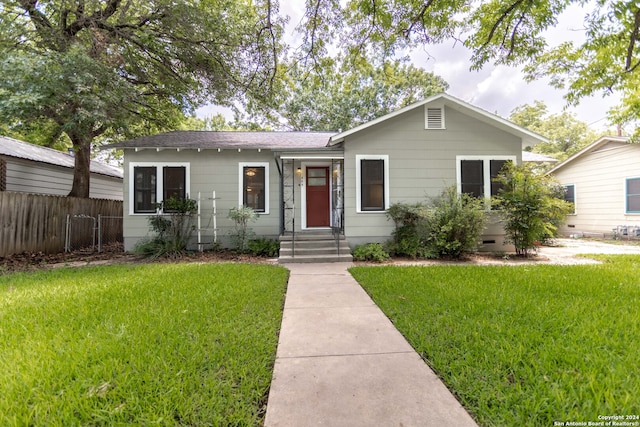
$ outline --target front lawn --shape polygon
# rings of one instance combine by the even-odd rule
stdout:
[[[633,423],[640,412],[640,256],[609,256],[605,264],[574,266],[493,266],[357,267],[350,270],[379,306],[482,426],[549,426],[566,422],[598,422],[606,415],[630,416]]]
[[[0,425],[261,425],[274,362],[288,272],[283,268],[264,265],[218,264],[161,264],[70,269],[0,276]]]

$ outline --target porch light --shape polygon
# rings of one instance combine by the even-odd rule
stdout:
[[[252,177],[256,175],[256,173],[255,169],[247,169],[246,171],[246,175],[250,177]]]
[[[300,177],[302,176],[302,172],[301,167],[298,167],[296,171],[296,174]]]

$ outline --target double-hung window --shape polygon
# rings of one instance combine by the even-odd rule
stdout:
[[[249,207],[258,213],[269,214],[269,162],[243,163],[239,163],[239,205]]]
[[[574,183],[569,185],[563,185],[564,191],[563,199],[568,202],[572,204],[573,208],[571,214],[575,214],[576,212],[576,206],[575,187]]]
[[[626,213],[630,213],[635,214],[640,213],[640,178],[626,178],[625,188],[626,208]]]
[[[356,180],[357,212],[376,212],[385,211],[389,206],[389,155],[356,155]]]
[[[147,214],[156,212],[158,203],[165,201],[173,197],[180,200],[184,199],[188,196],[189,190],[189,164],[179,163],[130,163],[130,214]]]
[[[461,193],[469,194],[475,197],[487,199],[498,194],[504,185],[494,181],[507,162],[516,160],[515,156],[457,156],[457,175],[458,191]]]

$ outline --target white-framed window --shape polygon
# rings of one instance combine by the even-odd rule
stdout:
[[[576,188],[575,184],[566,184],[568,185],[563,185],[564,190],[563,199],[568,202],[572,204],[573,208],[573,211],[569,214],[575,215],[576,213]]]
[[[501,184],[493,181],[507,162],[516,162],[516,156],[457,156],[456,161],[458,192],[469,194],[475,197],[490,199],[493,196],[497,195],[502,186]]]
[[[190,163],[176,163],[132,162],[129,166],[129,197],[130,205],[129,214],[156,214],[157,204],[172,197],[179,199],[185,199],[190,194]]]
[[[625,183],[625,212],[629,214],[640,214],[640,177],[635,177],[633,178],[626,178]]]
[[[356,187],[357,209],[357,213],[372,212],[383,212],[389,208],[389,155],[356,155]]]
[[[250,207],[260,214],[269,214],[269,162],[239,162],[239,206],[245,206]]]

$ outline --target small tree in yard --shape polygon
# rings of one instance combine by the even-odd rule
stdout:
[[[573,209],[570,203],[562,200],[558,184],[552,177],[534,172],[530,165],[518,165],[509,162],[495,180],[504,186],[493,201],[493,206],[498,208],[501,216],[505,222],[504,228],[508,239],[515,247],[517,255],[528,256],[536,249],[536,243],[556,236],[558,228]]]
[[[235,222],[235,230],[231,232],[231,238],[233,243],[240,252],[246,252],[248,249],[248,244],[253,236],[253,232],[249,226],[250,223],[256,221],[258,216],[255,210],[246,206],[235,208],[231,208],[228,217]]]

